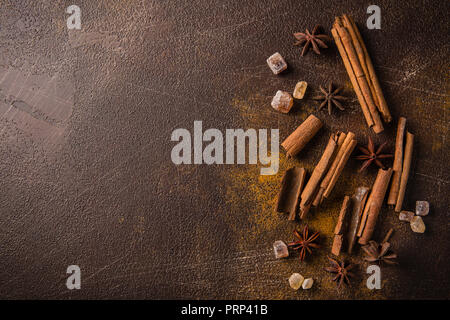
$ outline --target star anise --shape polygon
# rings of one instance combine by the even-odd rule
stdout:
[[[307,252],[312,255],[312,251],[311,248],[319,248],[320,246],[314,242],[319,236],[319,232],[316,232],[310,236],[309,237],[308,230],[308,226],[306,225],[303,230],[302,235],[296,230],[294,230],[294,234],[298,239],[299,240],[288,244],[288,246],[295,250],[299,250],[300,252],[300,261],[304,261]]]
[[[373,161],[378,167],[382,168],[386,168],[383,164],[380,160],[380,159],[393,157],[393,155],[391,154],[380,154],[383,150],[387,143],[388,142],[386,142],[379,146],[379,147],[375,152],[375,147],[373,142],[371,138],[369,137],[367,148],[363,147],[360,146],[359,149],[365,154],[357,156],[356,159],[361,160],[365,160],[362,166],[359,171],[361,172],[362,171],[368,167]]]
[[[319,31],[320,27],[319,25],[316,25],[311,34],[307,28],[305,33],[294,33],[294,36],[298,41],[293,44],[296,45],[304,45],[301,55],[302,57],[308,52],[310,47],[312,46],[313,50],[316,54],[320,54],[319,48],[329,48],[324,41],[331,41],[331,39],[328,35],[324,34],[315,34]]]
[[[323,95],[316,96],[311,99],[318,100],[324,100],[321,104],[318,109],[320,111],[327,104],[329,116],[330,115],[331,115],[333,105],[342,111],[345,110],[341,103],[343,101],[347,99],[346,97],[337,94],[344,88],[340,87],[336,88],[333,92],[333,85],[331,81],[330,80],[328,87],[328,91],[326,91],[321,85],[320,87],[320,91],[321,91]]]
[[[390,252],[390,243],[386,242],[379,244],[375,241],[371,240],[368,244],[362,247],[366,255],[365,260],[369,262],[380,262],[378,263],[384,262],[388,264],[398,264],[395,260],[397,257],[396,253]]]
[[[347,264],[343,261],[341,262],[332,258],[328,257],[328,258],[330,262],[331,266],[325,268],[325,271],[336,274],[336,275],[332,280],[337,282],[339,288],[343,283],[344,283],[350,286],[350,278],[354,276],[350,271],[352,269],[357,265],[353,264]]]

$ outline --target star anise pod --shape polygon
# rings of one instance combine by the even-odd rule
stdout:
[[[393,157],[393,155],[391,154],[380,154],[383,150],[387,143],[388,142],[386,142],[379,146],[379,147],[375,152],[375,147],[373,142],[371,138],[369,137],[367,148],[363,147],[360,146],[359,149],[365,154],[357,156],[356,159],[361,160],[365,160],[362,166],[359,171],[361,172],[362,171],[368,167],[373,161],[378,167],[382,168],[386,168],[383,164],[380,160],[380,159]]]
[[[293,33],[294,36],[298,41],[293,44],[296,45],[304,45],[301,55],[302,57],[308,52],[310,47],[312,46],[313,50],[316,54],[320,54],[319,48],[329,48],[324,41],[331,41],[331,39],[328,35],[324,34],[317,34],[321,26],[316,25],[311,34],[307,28],[305,33]]]
[[[328,91],[327,91],[321,86],[320,85],[320,90],[322,93],[322,95],[316,96],[311,99],[318,100],[324,100],[321,104],[318,109],[320,111],[327,104],[329,116],[330,115],[331,115],[333,105],[342,111],[345,110],[341,103],[343,101],[347,99],[346,97],[337,94],[344,88],[340,87],[336,88],[333,92],[333,85],[331,81],[330,80],[328,87]]]
[[[302,235],[296,230],[294,230],[294,234],[298,240],[288,244],[288,246],[295,250],[299,250],[300,252],[300,261],[304,261],[307,252],[312,255],[312,251],[311,248],[319,248],[320,246],[314,242],[319,236],[319,232],[316,232],[310,236],[309,237],[308,226],[306,225],[303,230]]]
[[[388,264],[398,264],[395,260],[397,257],[396,253],[390,252],[390,243],[386,242],[379,244],[375,241],[371,240],[368,244],[362,247],[366,255],[365,260],[369,262],[380,262],[378,263],[384,262]]]
[[[328,258],[330,262],[331,266],[325,268],[325,271],[332,273],[337,275],[331,280],[336,281],[339,287],[344,283],[350,286],[350,278],[354,276],[352,272],[348,272],[356,266],[355,264],[347,264],[343,261],[341,262],[332,258],[328,257]]]

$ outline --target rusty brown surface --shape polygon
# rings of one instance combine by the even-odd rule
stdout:
[[[163,298],[376,299],[449,298],[449,146],[447,142],[449,120],[448,49],[448,1],[428,1],[418,4],[401,1],[376,1],[382,11],[382,30],[368,30],[365,26],[367,5],[348,1],[201,1],[76,1],[82,10],[82,31],[67,31],[65,8],[73,2],[61,1],[0,1],[0,165],[0,298]],[[344,195],[351,195],[359,185],[372,186],[377,169],[356,176],[358,162],[350,159],[330,199],[307,217],[311,231],[321,231],[321,248],[301,264],[296,256],[280,262],[274,259],[271,245],[277,239],[292,240],[293,223],[274,209],[283,170],[296,165],[313,170],[332,130],[353,131],[362,144],[370,134],[378,144],[389,138],[389,151],[393,151],[397,117],[407,116],[407,127],[416,137],[412,171],[403,208],[412,211],[416,200],[429,200],[432,209],[424,219],[427,227],[425,235],[416,234],[384,205],[374,236],[379,242],[391,226],[397,230],[390,241],[399,258],[400,266],[382,268],[382,290],[370,291],[365,287],[365,265],[356,253],[350,260],[360,264],[353,288],[338,291],[323,270],[331,247],[333,231]],[[280,170],[276,176],[260,176],[257,165],[195,165],[175,166],[170,159],[172,130],[182,127],[193,131],[193,120],[202,120],[204,128],[279,128],[281,141],[312,112],[326,123],[297,159],[286,159],[280,150]],[[320,23],[328,33],[336,15],[351,13],[362,32],[394,119],[378,137],[367,128],[335,45],[318,57],[311,52],[302,59],[299,47],[294,47],[292,34]],[[310,96],[330,80],[346,87],[346,95],[353,97],[346,110],[331,116],[314,110],[317,106]],[[306,98],[287,115],[274,112],[269,103],[277,90],[291,91],[300,79],[309,82]],[[294,271],[315,279],[313,290],[293,292],[286,281]],[[273,75],[264,60],[278,50],[288,62],[289,71],[279,76]],[[78,264],[82,271],[82,290],[69,291],[65,285],[67,265]]]

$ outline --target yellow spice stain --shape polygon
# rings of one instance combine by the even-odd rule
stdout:
[[[273,256],[267,258],[269,272],[280,282],[284,281],[286,285],[276,284],[269,286],[270,293],[266,292],[263,288],[257,297],[274,297],[281,299],[381,299],[385,297],[386,289],[370,291],[366,286],[367,277],[365,273],[366,263],[362,262],[361,253],[349,257],[345,254],[338,258],[359,264],[358,276],[353,283],[353,289],[343,288],[338,290],[335,283],[331,281],[332,275],[322,269],[328,264],[335,227],[344,195],[352,195],[357,187],[363,185],[370,187],[373,182],[374,174],[356,175],[347,165],[336,185],[330,198],[325,200],[318,208],[311,208],[306,221],[287,221],[287,214],[276,212],[276,204],[283,174],[287,169],[294,166],[305,167],[308,173],[307,180],[316,164],[301,158],[288,158],[280,147],[279,162],[279,170],[275,175],[261,176],[260,171],[261,165],[252,165],[227,167],[223,172],[223,179],[225,186],[225,199],[230,210],[225,218],[229,223],[229,228],[235,232],[237,249],[242,251],[259,248],[263,245],[270,249],[274,240],[281,240],[288,242],[294,240],[292,232],[294,228],[301,230],[307,222],[311,232],[320,231],[319,242],[322,248],[313,250],[313,256],[308,256],[304,262],[299,262],[298,254],[294,252],[289,258],[275,261]],[[265,116],[257,108],[260,102],[257,97],[252,97],[247,100],[239,99],[234,99],[231,104],[241,112],[247,125],[257,126],[264,124]],[[292,290],[286,281],[293,272],[298,272],[307,277],[311,277],[315,280],[314,290],[306,293],[300,293]],[[235,215],[246,215],[247,225],[236,225]],[[266,127],[272,122],[268,121]]]
[[[432,147],[432,152],[435,153],[441,150],[442,148],[442,141],[441,141],[434,139],[433,138]]]

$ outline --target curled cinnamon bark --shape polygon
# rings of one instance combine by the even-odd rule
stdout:
[[[375,181],[373,186],[372,191],[367,201],[364,211],[359,233],[361,236],[358,242],[363,245],[367,244],[371,238],[375,228],[378,217],[392,174],[392,168],[386,169],[388,170],[379,169],[378,174]]]
[[[351,203],[351,199],[349,196],[345,196],[342,204],[341,207],[339,216],[338,221],[335,227],[334,234],[343,234],[345,231],[347,227],[346,225],[348,213]]]
[[[320,188],[318,192],[314,201],[313,205],[316,206],[321,203],[324,199],[330,196],[331,192],[335,185],[342,172],[344,167],[347,162],[357,143],[354,133],[348,132],[347,134],[340,132],[337,133],[338,137],[338,148],[334,159],[320,185]]]
[[[347,250],[348,254],[351,254],[355,243],[357,234],[360,224],[361,218],[367,198],[369,190],[369,188],[365,187],[358,187],[355,193],[352,198],[353,205],[349,228],[347,235]]]
[[[280,193],[279,194],[277,205],[277,212],[285,212],[289,213],[288,220],[295,220],[296,212],[302,187],[303,187],[306,175],[306,170],[303,168],[293,167],[293,168],[286,170],[282,180]]]
[[[344,13],[343,17],[345,26],[350,32],[353,41],[358,48],[358,54],[365,73],[369,77],[367,77],[370,88],[371,89],[375,104],[382,115],[384,121],[389,122],[393,119],[390,113],[382,91],[371,60],[366,47],[364,43],[361,35],[353,19]]]
[[[321,188],[320,187],[316,194],[314,200],[312,204],[315,208],[316,207],[322,202],[323,198],[323,194],[325,190]]]
[[[389,111],[372,63],[360,33],[354,21],[347,14],[342,17],[337,17],[334,23],[331,31],[347,72],[360,104],[368,126],[372,128],[376,134],[384,130],[380,116],[380,112],[385,122],[390,122],[392,118]]]
[[[304,219],[315,197],[318,190],[318,187],[328,168],[334,158],[335,152],[337,149],[337,144],[338,138],[336,134],[332,134],[321,158],[313,171],[309,180],[301,194],[300,211],[300,218]]]
[[[334,238],[331,253],[339,257],[341,251],[344,244],[344,234],[347,228],[347,218],[351,203],[351,200],[349,196],[345,196],[342,204],[337,224],[336,224],[334,232]]]
[[[367,76],[365,75],[350,35],[347,29],[343,25],[341,18],[337,17],[335,22],[333,26],[337,31],[337,33],[343,45],[349,60],[359,88],[366,105],[368,108],[372,119],[374,123],[372,127],[375,133],[381,133],[384,129],[375,104],[369,85],[367,81]]]
[[[325,198],[328,198],[338,179],[343,170],[345,165],[356,146],[357,145],[357,141],[352,139],[346,147],[342,156],[339,160],[339,162],[333,175],[330,181],[325,190],[324,195]]]
[[[414,135],[406,131],[406,137],[405,154],[403,164],[401,177],[399,190],[396,204],[395,208],[395,212],[399,212],[401,211],[404,198],[406,191],[406,187],[409,176],[410,169],[411,165],[412,155],[413,149]]]
[[[368,126],[373,128],[374,124],[373,119],[366,102],[364,98],[358,83],[348,55],[346,51],[339,35],[336,28],[332,28],[331,31],[333,36],[335,40],[336,45],[340,54],[349,77],[361,107],[364,116]]]
[[[394,231],[393,227],[392,229],[391,227],[388,232],[382,242],[381,242],[382,244],[388,242]]]
[[[399,120],[397,130],[395,149],[393,168],[394,171],[390,190],[387,203],[392,206],[395,206],[397,201],[400,185],[401,176],[402,172],[403,154],[403,148],[404,134],[406,126],[406,118],[402,117]]]
[[[299,153],[305,146],[315,135],[323,125],[322,121],[313,115],[310,115],[296,130],[283,141],[281,145],[286,151],[289,156],[293,157]]]
[[[320,188],[323,189],[322,194],[322,195],[332,179],[332,178],[335,173],[338,166],[339,162],[342,157],[347,146],[349,142],[353,139],[354,135],[351,131],[348,134],[341,132],[338,133],[338,149],[335,157],[327,173],[323,179],[320,185]]]
[[[400,117],[398,124],[396,138],[395,150],[394,157],[393,170],[396,171],[402,170],[403,156],[403,146],[404,136],[406,125],[406,118],[404,117]]]

